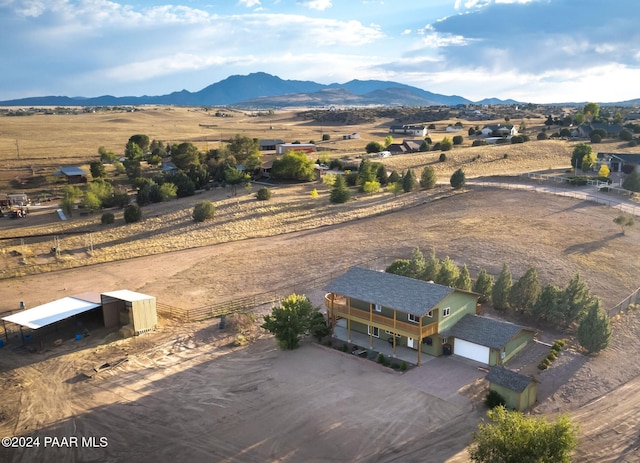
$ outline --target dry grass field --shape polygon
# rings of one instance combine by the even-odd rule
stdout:
[[[612,221],[618,211],[584,201],[532,192],[475,187],[454,194],[446,184],[426,193],[362,195],[344,205],[329,205],[327,187],[314,184],[275,187],[272,200],[260,203],[244,189],[237,198],[220,188],[192,197],[144,207],[142,223],[125,225],[119,213],[115,225],[101,226],[99,216],[75,216],[61,223],[51,209],[34,210],[26,220],[0,219],[0,243],[3,310],[14,308],[21,299],[31,306],[72,294],[125,288],[156,295],[160,302],[181,307],[194,307],[291,286],[300,292],[321,294],[322,282],[356,262],[368,262],[380,268],[396,257],[407,257],[415,246],[467,264],[473,273],[483,267],[495,274],[507,262],[516,278],[533,265],[543,282],[564,285],[577,270],[609,308],[640,285],[640,262],[630,257],[640,252],[640,231],[633,227],[623,236]],[[214,321],[186,324],[163,319],[161,329],[145,338],[114,341],[112,336],[98,333],[76,345],[71,339],[38,355],[21,354],[5,349],[0,357],[0,378],[4,391],[0,414],[2,435],[89,435],[109,437],[109,447],[72,454],[86,461],[165,461],[172,458],[199,461],[468,461],[465,448],[482,411],[473,401],[464,407],[416,390],[400,374],[383,372],[374,364],[309,345],[294,353],[281,353],[264,333],[250,347],[230,349]],[[369,127],[321,127],[298,120],[290,113],[264,118],[235,113],[231,118],[216,118],[198,109],[151,108],[135,113],[3,118],[0,139],[3,173],[36,170],[50,172],[61,164],[80,164],[95,159],[98,145],[119,152],[132,134],[141,133],[166,141],[194,141],[203,149],[237,133],[263,138],[319,140],[322,133],[331,133],[335,155],[356,158],[368,141],[384,139],[386,120]],[[542,393],[536,413],[569,412],[584,428],[577,461],[634,461],[638,456],[635,427],[640,410],[637,390],[640,314],[634,310],[615,317],[612,347],[593,359],[570,347],[552,368],[539,375]],[[438,153],[390,157],[380,161],[397,170],[433,165],[443,183],[460,166],[472,177],[568,168],[572,143],[533,141],[524,145],[453,149],[444,164],[437,161]],[[2,461],[62,461],[72,453],[39,449],[0,453]],[[218,207],[214,221],[196,225],[190,217],[194,202],[210,198]],[[80,380],[79,371],[127,355],[128,362],[91,380]],[[29,138],[46,153],[46,139],[51,141],[49,156],[27,152],[27,141],[20,142],[21,160],[15,159],[15,139]],[[78,135],[82,126],[94,141],[81,150],[67,140]],[[48,252],[57,234],[62,252],[58,257]],[[337,140],[340,133],[361,133],[361,140]],[[388,390],[399,392],[402,400],[390,406]],[[601,150],[618,151],[617,142],[604,143]],[[540,335],[550,340],[558,334],[547,328]],[[314,187],[321,193],[318,199],[309,194]],[[172,445],[156,446],[159,439]],[[614,408],[624,401],[626,410]]]

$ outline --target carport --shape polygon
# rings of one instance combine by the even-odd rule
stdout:
[[[59,322],[101,307],[100,295],[96,293],[86,293],[81,295],[65,297],[48,303],[7,316],[2,318],[3,326],[5,334],[5,338],[8,342],[8,336],[6,326],[6,322],[14,323],[19,326],[21,339],[24,345],[25,337],[30,335],[24,335],[24,328],[32,330],[38,330]]]

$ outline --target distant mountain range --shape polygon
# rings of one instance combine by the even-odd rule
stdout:
[[[310,81],[287,80],[259,71],[245,76],[235,75],[208,86],[198,92],[181,91],[159,96],[134,96],[116,97],[108,95],[93,98],[58,96],[45,96],[1,101],[0,106],[97,106],[144,105],[209,106],[230,106],[260,109],[278,108],[290,106],[318,107],[343,105],[354,106],[378,105],[383,106],[454,106],[460,104],[518,104],[513,100],[501,100],[494,98],[473,102],[460,96],[450,96],[433,93],[414,87],[396,82],[373,80],[354,80],[341,84],[336,83],[325,85]]]

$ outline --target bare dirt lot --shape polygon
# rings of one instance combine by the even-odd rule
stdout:
[[[68,339],[61,353],[17,354],[5,347],[2,351],[2,379],[7,389],[1,430],[7,435],[106,436],[110,441],[107,449],[47,450],[11,452],[13,461],[33,461],[33,455],[54,461],[74,456],[85,461],[121,460],[129,457],[143,461],[166,461],[184,455],[195,461],[465,461],[469,436],[483,411],[448,403],[398,382],[400,376],[311,345],[291,354],[278,351],[268,337],[245,349],[220,348],[215,322],[181,325],[166,321],[161,330],[147,337],[83,349]],[[371,218],[311,230],[228,243],[4,281],[0,291],[2,301],[28,300],[30,306],[69,294],[123,288],[150,293],[169,304],[199,306],[240,293],[267,291],[296,277],[299,292],[316,291],[318,282],[352,262],[390,263],[388,256],[406,256],[414,246],[434,247],[439,256],[447,255],[475,270],[483,266],[496,273],[505,261],[518,276],[530,265],[537,266],[542,281],[563,284],[578,270],[609,307],[635,289],[640,262],[624,257],[637,254],[640,240],[634,228],[622,236],[612,221],[616,211],[589,203],[528,192],[477,188],[466,193]],[[631,387],[619,387],[639,374],[631,349],[639,350],[637,313],[623,314],[615,323],[613,347],[592,360],[568,349],[551,369],[539,376],[544,386],[539,412],[574,412],[587,437],[597,429],[602,440],[610,430],[590,427],[593,421],[616,423],[617,414],[604,406],[623,393],[633,408],[638,400]],[[617,426],[615,456],[634,455],[634,428]],[[79,373],[90,366],[119,359],[128,352],[129,361],[90,380],[79,380]],[[590,439],[583,439],[579,451],[583,461],[607,461],[588,458],[596,449]],[[592,412],[588,402],[599,397],[603,408]],[[171,445],[157,446],[158,439]]]

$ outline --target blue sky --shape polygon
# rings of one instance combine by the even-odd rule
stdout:
[[[93,96],[159,95],[181,90],[197,91],[231,75],[263,71],[286,79],[311,80],[325,84],[360,79],[393,80],[437,93],[458,95],[474,100],[493,97],[540,103],[575,101],[613,102],[640,97],[640,43],[640,2],[636,0],[401,0],[174,0],[170,3],[159,0],[0,0],[0,100],[44,95]]]

